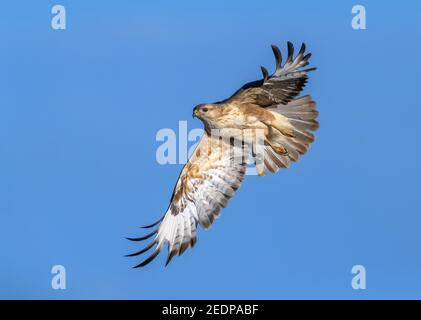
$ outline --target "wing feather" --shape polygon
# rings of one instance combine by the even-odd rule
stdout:
[[[155,235],[154,241],[141,250],[128,256],[137,256],[146,252],[155,246],[153,253],[144,261],[135,267],[143,267],[152,261],[160,252],[164,244],[168,242],[168,255],[166,261],[166,265],[176,256],[182,255],[187,249],[193,247],[197,240],[197,225],[201,225],[204,229],[208,229],[219,215],[221,209],[226,207],[229,200],[240,186],[245,174],[245,155],[247,151],[243,145],[240,151],[234,149],[239,147],[221,140],[217,137],[212,137],[205,133],[191,158],[183,169],[178,180],[172,196],[170,205],[164,217],[160,220],[158,229],[143,237],[129,239],[135,241],[143,241]]]
[[[268,107],[277,104],[281,104],[285,105],[299,95],[302,90],[305,86],[308,80],[308,73],[316,68],[302,69],[309,64],[311,53],[305,55],[306,45],[303,43],[296,57],[294,59],[294,47],[292,43],[288,41],[287,46],[288,53],[286,62],[282,66],[282,57],[280,49],[276,46],[272,44],[272,48],[276,61],[274,73],[270,76],[265,68],[262,66],[263,79],[246,84],[235,93],[228,99],[220,103],[249,104],[254,104],[263,107]]]

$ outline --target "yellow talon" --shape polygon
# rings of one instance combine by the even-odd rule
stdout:
[[[289,152],[283,147],[279,146],[275,146],[274,148],[277,153],[283,155],[287,154]]]
[[[294,130],[292,129],[282,129],[282,134],[288,137],[294,137]]]
[[[269,140],[266,140],[266,143],[271,146],[271,148],[275,150],[275,152],[281,155],[285,155],[288,154],[288,151],[282,146],[272,144]]]

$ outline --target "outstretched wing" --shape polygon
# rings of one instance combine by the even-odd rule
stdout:
[[[196,242],[197,225],[199,224],[206,229],[210,227],[222,208],[226,207],[228,201],[240,186],[245,174],[245,155],[247,151],[243,145],[237,146],[231,141],[227,142],[217,137],[210,136],[205,133],[191,158],[183,169],[175,187],[168,210],[160,220],[152,225],[145,227],[150,228],[159,225],[156,230],[141,238],[132,238],[128,240],[141,241],[154,237],[153,241],[142,250],[127,256],[137,256],[146,252],[154,247],[155,249],[149,257],[135,267],[143,267],[153,260],[161,251],[165,243],[168,242],[168,256],[166,262],[166,266],[175,255],[181,255],[187,249],[194,246]]]
[[[311,53],[305,54],[306,47],[303,43],[299,52],[294,59],[294,47],[292,43],[288,41],[288,54],[286,62],[282,66],[282,56],[278,47],[272,44],[272,49],[274,53],[276,61],[276,68],[274,73],[270,77],[266,68],[261,67],[264,79],[248,83],[241,88],[232,96],[222,103],[247,104],[253,104],[262,107],[268,107],[277,104],[286,104],[299,95],[299,94],[306,84],[308,77],[307,73],[317,68],[302,69],[309,64]]]

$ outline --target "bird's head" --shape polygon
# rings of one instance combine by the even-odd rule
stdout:
[[[221,110],[220,106],[215,104],[201,104],[196,106],[193,110],[193,117],[196,117],[200,119],[204,122],[207,123],[219,117]]]

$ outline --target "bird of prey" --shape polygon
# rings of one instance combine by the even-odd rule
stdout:
[[[315,140],[312,132],[318,128],[316,104],[309,95],[298,97],[308,80],[308,73],[316,68],[305,68],[309,63],[311,53],[305,54],[306,47],[304,43],[295,57],[293,43],[287,42],[288,54],[284,65],[279,48],[272,44],[272,49],[275,56],[276,64],[274,73],[270,75],[266,68],[262,67],[263,79],[245,84],[228,99],[216,103],[200,104],[193,109],[193,115],[203,122],[205,130],[201,140],[187,163],[182,170],[174,189],[167,211],[159,221],[143,228],[157,228],[145,236],[138,238],[127,238],[133,241],[142,241],[153,237],[152,241],[143,249],[127,256],[138,256],[154,248],[152,254],[134,268],[145,266],[158,256],[165,244],[168,243],[167,265],[175,255],[181,255],[189,248],[195,246],[198,224],[207,230],[219,215],[221,208],[225,208],[229,199],[240,186],[244,178],[247,164],[246,154],[250,154],[256,165],[256,171],[261,176],[269,172],[276,172],[282,168],[286,168],[307,152],[309,145]]]

